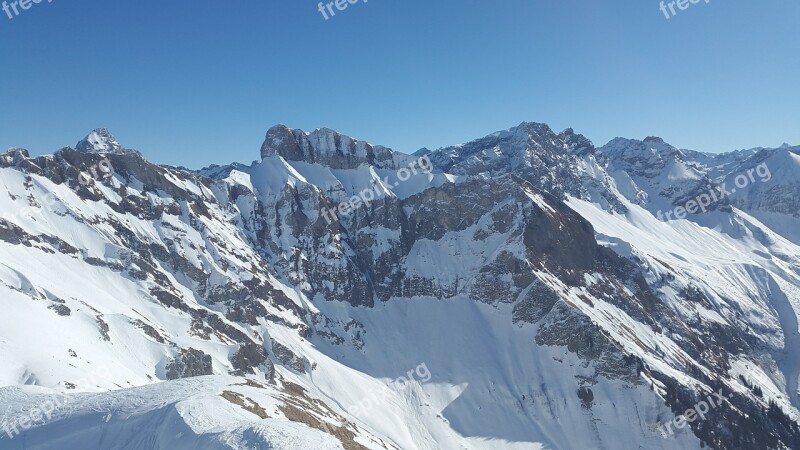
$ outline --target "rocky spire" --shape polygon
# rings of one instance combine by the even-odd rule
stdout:
[[[85,153],[111,153],[120,154],[134,152],[131,150],[123,148],[114,136],[110,132],[107,128],[99,128],[94,130],[76,145],[76,149]]]

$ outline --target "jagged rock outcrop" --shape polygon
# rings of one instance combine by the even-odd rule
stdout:
[[[127,149],[122,146],[107,128],[99,128],[94,130],[83,139],[77,143],[75,149],[81,152],[87,153],[114,154],[137,153],[135,150]]]
[[[318,129],[308,133],[295,129],[290,129],[284,125],[278,125],[273,127],[268,131],[261,149],[261,159],[276,155],[280,156],[290,161],[302,161],[310,163],[318,163],[334,169],[351,169],[363,164],[376,165],[383,167],[395,167],[394,155],[391,149],[381,146],[374,146],[366,142],[357,140],[326,128]]]
[[[213,358],[201,351],[190,348],[181,351],[181,353],[167,363],[165,368],[166,372],[166,378],[169,380],[188,378],[213,374]]]

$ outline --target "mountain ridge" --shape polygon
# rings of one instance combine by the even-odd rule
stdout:
[[[0,419],[24,436],[0,436],[0,446],[18,447],[34,439],[44,448],[57,448],[57,434],[89,449],[100,435],[122,446],[140,423],[154,429],[164,447],[173,437],[157,423],[161,411],[149,400],[139,409],[135,399],[152,399],[171,386],[182,386],[169,400],[168,415],[184,435],[175,438],[174,448],[188,448],[198,441],[213,449],[234,442],[302,449],[300,442],[335,448],[632,448],[759,448],[794,447],[800,442],[796,389],[800,363],[793,355],[800,298],[800,246],[753,215],[765,209],[790,221],[784,193],[794,190],[794,165],[782,163],[762,189],[685,220],[661,221],[653,215],[655,207],[672,207],[705,186],[674,190],[666,180],[714,180],[780,156],[793,163],[792,151],[735,155],[719,169],[691,152],[677,151],[660,139],[624,140],[599,148],[570,129],[557,133],[544,124],[525,124],[461,145],[424,153],[433,164],[433,173],[399,174],[415,158],[323,129],[308,133],[276,125],[266,135],[260,161],[194,170],[151,164],[138,153],[125,152],[110,132],[97,132],[92,146],[32,158],[20,149],[0,156],[0,181],[9,195],[0,195],[0,282],[7,314],[0,318],[0,357],[7,362],[0,377],[0,397],[12,407]],[[91,411],[102,405],[80,396],[29,430],[19,426],[40,398],[75,389],[122,404],[130,418],[102,425]],[[728,400],[701,419],[662,437],[662,426],[720,388]],[[384,379],[397,379],[423,363],[430,369],[430,381],[412,380],[405,389],[387,388]],[[377,196],[355,207],[339,209],[369,187]],[[79,376],[106,365],[111,375],[99,380]],[[223,412],[196,416],[190,411],[210,405]],[[381,407],[359,407],[384,391]],[[111,168],[110,176],[91,170],[101,164]]]

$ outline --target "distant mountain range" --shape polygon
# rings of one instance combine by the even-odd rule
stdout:
[[[600,148],[570,128],[558,134],[544,124],[524,123],[466,144],[408,155],[324,129],[306,132],[279,125],[268,130],[258,162],[190,169],[154,165],[120,144],[108,130],[96,129],[74,147],[36,158],[19,148],[0,156],[0,377],[0,437],[0,449],[641,449],[800,449],[800,333],[800,147],[763,148],[716,154],[677,149],[656,136],[640,140],[617,138]]]

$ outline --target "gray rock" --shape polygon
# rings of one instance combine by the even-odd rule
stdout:
[[[169,361],[166,365],[166,376],[168,380],[173,380],[208,375],[213,375],[213,361],[210,355],[208,355],[201,351],[191,348],[187,349],[181,349],[181,353]]]

